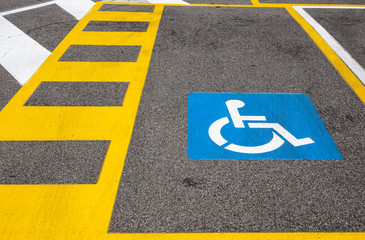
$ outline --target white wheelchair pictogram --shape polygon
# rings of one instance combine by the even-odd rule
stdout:
[[[238,109],[243,107],[245,103],[239,100],[228,100],[226,104],[234,126],[236,128],[245,128],[245,120],[248,128],[267,129],[272,129],[276,131],[272,131],[273,137],[271,141],[265,144],[257,146],[244,146],[231,143],[224,148],[231,151],[240,153],[253,154],[265,153],[270,152],[277,149],[283,145],[286,140],[295,147],[306,145],[315,143],[310,137],[299,139],[296,138],[278,123],[268,123],[265,116],[240,116]],[[229,124],[229,117],[223,117],[213,122],[209,128],[208,133],[211,140],[219,146],[225,145],[229,142],[221,136],[221,130],[225,125]],[[256,121],[254,122],[248,122],[250,121]]]

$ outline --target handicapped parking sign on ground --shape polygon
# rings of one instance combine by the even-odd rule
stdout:
[[[195,160],[216,159],[230,159],[234,160],[243,159],[342,159],[342,156],[308,96],[303,94],[265,93],[256,94],[244,93],[190,93],[188,99],[188,157]]]

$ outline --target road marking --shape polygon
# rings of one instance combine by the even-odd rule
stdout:
[[[234,160],[249,159],[304,159],[318,160],[339,159],[343,158],[308,96],[304,94],[285,93],[211,93],[191,93],[188,97],[188,157],[195,160],[218,159]]]
[[[306,8],[315,8],[317,7],[310,6],[306,7],[306,6],[301,7],[299,6],[294,6],[293,8],[311,25],[328,44],[335,52],[345,63],[354,73],[365,86],[365,71],[363,67],[345,50],[335,38],[331,35],[314,19],[303,9]],[[326,7],[322,6],[318,8],[326,8],[349,9],[365,9],[365,8],[361,7],[332,7],[328,6]]]
[[[365,234],[358,232],[314,233],[310,232],[272,233],[108,233],[108,228],[114,202],[130,139],[140,98],[147,73],[154,41],[164,6],[157,6],[153,14],[148,15],[151,24],[146,35],[118,35],[87,35],[82,31],[89,21],[101,19],[117,19],[134,21],[139,18],[146,22],[147,16],[116,13],[111,15],[97,12],[102,3],[97,3],[94,7],[78,24],[60,44],[31,79],[16,95],[0,114],[0,140],[81,140],[112,139],[98,183],[87,185],[0,185],[0,233],[2,238],[11,240],[46,239],[60,239],[81,240],[85,239],[132,240],[140,239],[159,240],[199,240],[203,239],[216,240],[276,240],[365,240]],[[42,81],[52,81],[57,78],[61,81],[104,81],[106,76],[113,81],[130,80],[130,84],[122,107],[24,107],[23,105]],[[137,42],[139,38],[142,43],[142,55],[137,64],[81,63],[61,63],[57,61],[71,44],[91,43],[104,44],[111,42],[115,44],[124,44],[129,41]],[[288,5],[272,4],[259,7],[286,8],[301,25],[308,31],[311,36],[341,73],[349,84],[361,84],[341,60],[304,19]],[[210,7],[254,7],[250,5],[229,6],[225,5],[198,5]],[[357,90],[357,95],[365,97],[365,93]]]
[[[15,26],[10,22],[4,18],[5,17],[0,16],[0,63],[21,85],[25,84],[28,80],[36,71],[50,54],[50,52]]]
[[[35,9],[39,8],[53,4],[55,4],[56,1],[54,0],[55,1],[51,1],[43,3],[33,5],[16,9],[7,11],[5,12],[1,12],[0,15],[4,16],[21,12]]]
[[[83,16],[91,9],[94,4],[95,3],[90,0],[76,0],[78,1],[72,0],[56,0],[55,3],[62,8],[71,14],[78,20],[82,19]]]
[[[331,46],[327,43],[326,39],[321,36],[319,32],[317,32],[315,28],[300,14],[296,8],[298,6],[290,6],[286,5],[286,9],[292,16],[302,27],[313,40],[321,50],[327,58],[337,70],[343,78],[349,85],[365,105],[365,88],[364,84],[344,62]],[[308,14],[303,14],[308,16],[311,18]],[[362,76],[362,74],[359,75]]]
[[[7,239],[92,239],[102,235],[106,237],[125,158],[132,133],[139,102],[146,77],[154,43],[163,9],[163,5],[156,5],[153,13],[137,13],[109,12],[97,11],[103,4],[98,2],[87,15],[81,20],[52,53],[38,70],[3,109],[0,114],[0,141],[10,141],[101,140],[111,141],[97,184],[71,185],[0,185],[0,235]],[[66,82],[80,77],[89,82],[109,81],[111,75],[115,81],[124,82],[129,82],[128,89],[124,97],[123,106],[117,107],[70,107],[24,106],[25,103],[42,82],[57,78],[61,81]],[[71,45],[86,43],[97,45],[108,45],[111,41],[118,45],[135,45],[142,46],[137,62],[130,63],[120,62],[106,62],[102,64],[85,62],[64,62],[58,61]],[[83,30],[88,23],[95,20],[113,20],[138,21],[149,22],[149,26],[146,32],[132,32],[122,36],[113,32],[84,32]],[[88,71],[80,71],[79,66],[87,66]],[[66,78],[70,72],[75,78]]]
[[[260,5],[261,3],[260,4],[259,0],[251,0],[251,3],[254,5]]]
[[[54,4],[56,4],[72,15],[77,19],[80,20],[91,8],[94,4],[95,3],[90,0],[76,0],[78,1],[70,0],[55,0],[47,2],[33,5],[3,12],[0,13],[1,16],[4,16],[21,12],[35,9],[43,7]]]
[[[2,30],[0,33],[0,64],[22,85],[26,83],[42,64],[51,53],[45,48],[3,17],[4,16],[47,6],[52,4],[56,4],[71,14],[77,19],[80,20],[91,8],[95,4],[90,0],[57,0],[8,11],[0,13],[0,29]]]

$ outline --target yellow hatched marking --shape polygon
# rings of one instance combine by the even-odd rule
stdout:
[[[97,12],[103,3],[97,3],[90,12],[77,25],[55,50],[32,78],[0,113],[0,140],[112,140],[97,184],[73,185],[0,185],[0,239],[72,239],[114,239],[133,240],[137,239],[164,240],[199,240],[203,239],[216,240],[234,239],[269,240],[315,239],[330,240],[365,240],[365,233],[169,233],[131,234],[107,233],[110,218],[131,135],[138,106],[145,80],[160,19],[162,15],[163,5],[156,5],[153,13]],[[121,81],[130,82],[122,107],[24,107],[23,105],[42,81]],[[58,62],[58,60],[71,44],[112,45],[123,45],[134,43],[143,46],[137,63],[98,63]],[[318,34],[292,9],[290,4],[262,4],[257,0],[252,0],[253,5],[209,5],[201,4],[193,6],[222,7],[275,7],[286,8],[308,33],[336,68],[364,102],[364,87],[358,85],[358,80]],[[146,34],[82,32],[88,22],[93,20],[110,21],[149,21],[150,25]]]
[[[100,235],[106,234],[129,142],[131,136],[139,102],[147,72],[154,42],[162,12],[163,6],[156,6],[153,13],[98,13],[102,3],[97,3],[89,13],[77,25],[55,50],[32,78],[21,89],[1,112],[0,117],[0,140],[111,140],[109,148],[97,184],[77,185],[0,185],[0,235],[2,239],[93,239]],[[42,81],[119,81],[130,82],[122,107],[29,107],[22,106],[32,94]],[[88,44],[106,44],[125,45],[128,41],[128,36],[133,36],[129,41],[142,47],[136,63],[103,63],[57,62],[70,45],[83,43]],[[116,20],[137,21],[142,20],[150,23],[147,33],[136,33],[130,34],[81,32],[90,20]]]

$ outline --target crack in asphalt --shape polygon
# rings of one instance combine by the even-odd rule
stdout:
[[[31,29],[26,31],[26,34],[30,34],[32,32],[43,28],[46,27],[59,24],[68,23],[74,23],[79,21],[76,20],[72,20],[74,21],[66,21],[53,23],[47,24]]]

